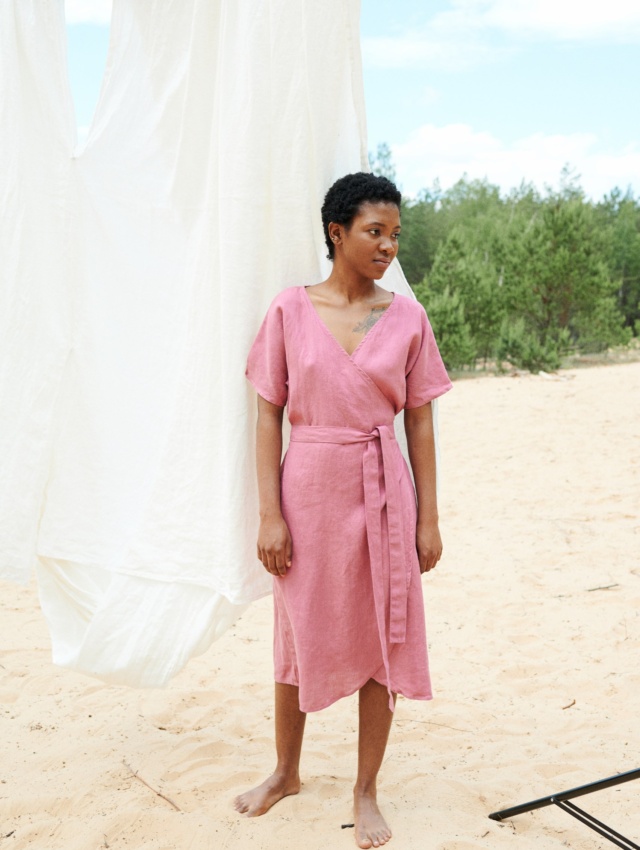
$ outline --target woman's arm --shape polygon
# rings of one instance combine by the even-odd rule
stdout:
[[[257,546],[258,557],[269,572],[276,576],[284,576],[291,565],[292,545],[290,533],[281,512],[280,471],[282,448],[282,430],[283,408],[273,404],[258,395],[258,417],[256,433],[256,460],[260,513],[260,525]]]
[[[404,420],[409,456],[415,483],[418,509],[417,520],[416,543],[421,573],[427,572],[435,567],[441,556],[443,547],[438,525],[438,515],[436,489],[436,472],[435,445],[431,402],[420,407],[405,410]]]

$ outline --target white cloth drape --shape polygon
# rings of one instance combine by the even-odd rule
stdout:
[[[255,557],[257,504],[253,467],[254,396],[244,379],[245,356],[269,301],[284,286],[316,282],[328,272],[319,211],[324,193],[337,176],[367,167],[357,0],[115,0],[107,67],[98,106],[84,149],[79,151],[66,67],[63,0],[7,0],[0,5],[0,209],[0,573],[23,582],[37,569],[42,605],[52,633],[54,661],[113,682],[152,686],[164,684],[192,655],[205,649],[251,601],[270,591],[270,580]],[[387,288],[408,291],[398,267],[384,278]]]

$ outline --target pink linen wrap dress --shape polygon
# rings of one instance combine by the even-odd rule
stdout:
[[[298,686],[301,711],[317,711],[360,689],[371,677],[391,691],[415,699],[431,699],[422,591],[416,547],[416,497],[409,470],[394,436],[394,418],[402,409],[420,407],[452,388],[424,309],[416,300],[398,294],[350,356],[323,323],[304,286],[283,290],[272,303],[249,354],[246,375],[259,394],[274,405],[286,406],[292,433],[281,471],[281,509],[292,538],[292,566],[284,577],[274,577],[274,661],[276,682]]]

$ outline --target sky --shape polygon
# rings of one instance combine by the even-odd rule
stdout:
[[[361,0],[361,35],[369,148],[373,153],[382,142],[391,148],[398,184],[410,196],[438,181],[445,190],[466,174],[469,178],[490,180],[505,192],[526,180],[543,190],[545,186],[557,187],[563,165],[570,165],[586,193],[596,201],[616,186],[640,196],[640,115],[638,89],[640,82],[640,0],[372,0]],[[97,98],[107,53],[110,0],[66,0],[69,65],[80,138],[86,133]]]

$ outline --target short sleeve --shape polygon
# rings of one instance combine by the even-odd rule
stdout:
[[[417,408],[431,401],[451,389],[452,385],[438,349],[432,329],[424,310],[420,305],[420,332],[415,334],[410,347],[406,375],[406,397],[405,408]]]
[[[245,375],[261,397],[273,404],[283,407],[287,404],[288,390],[288,374],[284,330],[284,320],[282,306],[276,298],[269,308],[249,353]]]

